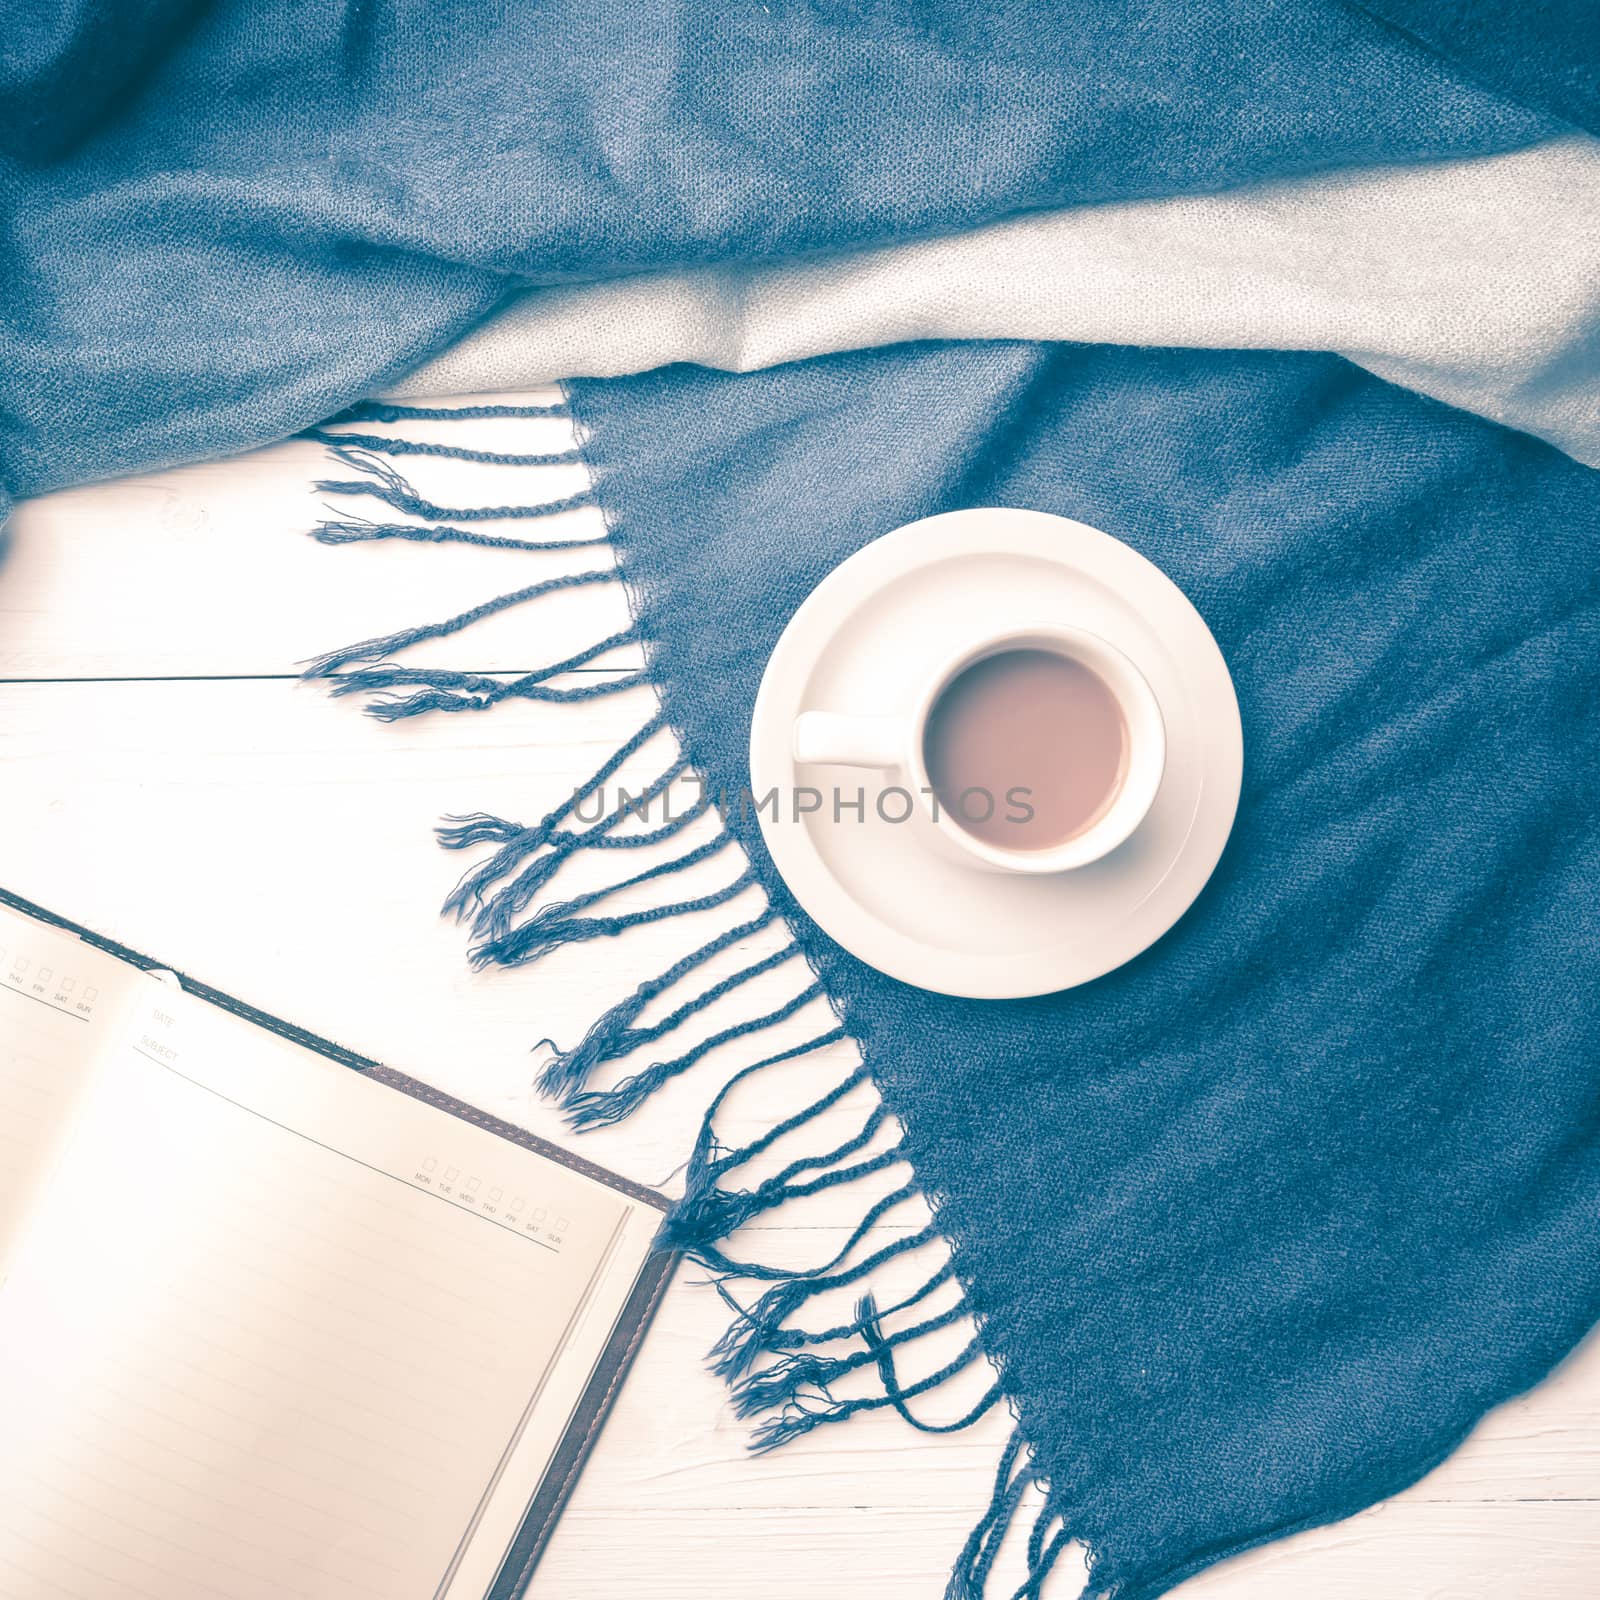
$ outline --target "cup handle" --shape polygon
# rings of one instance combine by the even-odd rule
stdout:
[[[831,764],[884,770],[902,765],[905,728],[903,720],[888,716],[842,714],[822,711],[808,711],[798,716],[793,729],[792,753],[798,764]]]

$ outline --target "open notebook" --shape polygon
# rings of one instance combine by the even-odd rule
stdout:
[[[150,962],[47,922],[27,903],[0,895],[0,1598],[22,1600],[507,1600],[520,1593],[671,1268],[649,1250],[661,1198],[420,1085],[193,984],[142,970]]]

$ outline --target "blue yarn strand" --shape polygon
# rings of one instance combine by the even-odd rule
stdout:
[[[524,551],[573,549],[610,544],[609,536],[603,532],[586,537],[539,540],[487,534],[476,530],[446,525],[409,523],[382,523],[350,515],[322,522],[311,530],[311,537],[326,546],[389,540],[436,544],[457,543],[477,547]]]
[[[609,568],[547,579],[491,600],[447,620],[400,631],[332,651],[304,663],[303,677],[310,678],[330,676],[340,667],[353,662],[373,661],[426,640],[450,636],[485,618],[550,593],[601,583],[618,582],[619,575],[615,568]]]
[[[514,928],[503,935],[486,940],[469,950],[469,959],[476,970],[491,964],[506,966],[520,965],[551,942],[577,942],[618,935],[633,928],[713,908],[726,903],[753,884],[753,875],[748,869],[727,886],[709,894],[619,916],[572,919],[556,928],[536,930],[530,935],[525,927]]]
[[[510,417],[523,418],[563,416],[570,414],[564,401],[546,405],[489,404],[460,407],[423,407],[369,400],[354,403],[330,418],[329,422],[360,422],[364,421],[391,422],[407,420],[465,420],[494,417]]]
[[[580,786],[530,828],[480,813],[444,818],[435,834],[443,848],[458,849],[493,840],[502,842],[494,856],[465,873],[442,907],[443,913],[462,919],[469,904],[475,901],[482,907],[482,892],[540,846],[577,806],[583,797],[604,783],[665,726],[665,715],[658,710]]]
[[[488,451],[432,442],[411,440],[400,436],[334,431],[322,426],[305,429],[299,437],[323,444],[338,453],[352,449],[396,456],[415,456],[453,459],[490,465],[534,466],[572,463],[581,459],[581,451],[574,447],[552,452],[515,454]]]
[[[365,476],[354,480],[317,480],[314,485],[320,492],[342,496],[370,496],[398,510],[427,521],[448,522],[541,518],[593,503],[593,488],[586,488],[565,497],[530,505],[482,507],[446,507],[418,494],[408,480],[372,452],[330,446],[333,456]]]
[[[774,918],[774,912],[769,905],[751,919],[722,933],[683,958],[654,979],[642,983],[628,997],[611,1008],[593,1023],[577,1046],[565,1051],[559,1050],[543,1070],[537,1087],[546,1097],[558,1097],[585,1082],[595,1066],[628,1053],[637,1041],[634,1036],[670,1032],[665,1020],[649,1029],[634,1029],[632,1025],[652,999],[667,991],[686,975],[743,938],[751,936]],[[673,1016],[681,1020],[710,1000],[703,996],[682,1006]],[[724,990],[735,982],[731,979],[718,986]],[[555,1050],[553,1041],[545,1040],[544,1044]]]

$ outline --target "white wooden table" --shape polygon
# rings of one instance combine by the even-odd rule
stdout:
[[[526,971],[469,973],[461,931],[435,915],[464,862],[433,847],[429,831],[440,814],[481,809],[532,818],[569,793],[651,709],[642,689],[569,707],[512,703],[490,712],[379,725],[295,678],[295,662],[337,645],[449,614],[547,575],[596,566],[596,551],[517,553],[393,544],[324,549],[305,536],[322,511],[309,483],[328,471],[321,448],[299,441],[228,461],[55,495],[21,506],[0,546],[0,883],[258,1004],[560,1140],[574,1137],[530,1091],[541,1036],[572,1041],[599,1010],[752,906],[743,901],[688,931],[670,922],[558,952]],[[998,1409],[963,1434],[920,1437],[884,1411],[827,1427],[772,1455],[754,1459],[702,1357],[727,1320],[717,1295],[681,1270],[533,1586],[546,1600],[800,1600],[831,1592],[893,1600],[937,1600],[954,1554],[985,1503],[1009,1419]],[[1406,1494],[1345,1523],[1280,1543],[1204,1574],[1181,1591],[1197,1600],[1370,1600],[1377,1595],[1452,1600],[1591,1600],[1600,1588],[1600,1344],[1593,1339],[1545,1387],[1492,1416],[1454,1459]],[[480,671],[524,671],[578,648],[626,619],[615,585],[574,592],[530,615],[513,611],[412,657]],[[583,1137],[587,1153],[649,1183],[674,1180],[710,1095],[749,1056],[728,1046],[618,1127]],[[737,1243],[744,1252],[798,1265],[833,1254],[864,1205],[859,1192],[834,1189],[758,1222]],[[725,1132],[746,1137],[844,1075],[855,1056],[839,1045],[730,1102]],[[485,501],[481,467],[404,461],[408,476],[435,499],[470,492],[479,504],[552,497],[582,485],[582,467],[547,468],[535,494],[523,469]],[[525,420],[474,424],[470,442],[488,449],[559,449],[566,423]],[[925,1219],[917,1205],[886,1218],[885,1241]],[[1082,1567],[1066,1559],[1047,1592],[1072,1595]],[[815,1010],[790,1024],[792,1041],[818,1030]],[[732,874],[710,862],[697,882],[713,888]],[[597,526],[593,510],[577,510],[561,526]],[[756,940],[715,971],[749,962]]]

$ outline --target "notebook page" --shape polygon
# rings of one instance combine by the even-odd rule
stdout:
[[[567,1349],[551,1368],[536,1406],[505,1462],[500,1479],[482,1507],[479,1519],[440,1600],[480,1600],[491,1593],[501,1596],[515,1587],[520,1570],[506,1562],[508,1551],[521,1528],[570,1417],[579,1404],[599,1354],[614,1329],[652,1246],[660,1221],[659,1213],[643,1205],[635,1207],[625,1222],[619,1242],[579,1318]]]
[[[142,979],[121,961],[49,926],[0,906],[0,1282],[4,1277],[35,1190],[54,1162],[120,1003]]]
[[[426,1600],[443,1592],[494,1484],[636,1206],[624,1196],[195,1000],[152,985],[76,1128],[0,1298],[0,1597],[15,1600]]]

